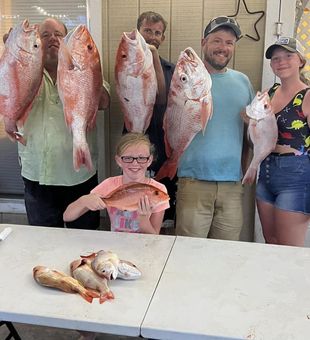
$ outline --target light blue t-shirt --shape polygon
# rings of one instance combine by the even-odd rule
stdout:
[[[224,73],[211,74],[212,82],[213,115],[206,128],[204,135],[200,132],[195,137],[183,154],[179,163],[178,173],[178,177],[187,177],[200,180],[215,181],[240,181],[242,176],[241,159],[243,140],[243,129],[244,125],[240,113],[253,100],[253,88],[247,76],[240,72],[229,69]]]

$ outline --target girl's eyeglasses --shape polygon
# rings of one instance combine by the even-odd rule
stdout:
[[[120,156],[121,160],[125,163],[133,163],[135,159],[138,162],[136,163],[143,164],[147,163],[150,158],[150,156],[141,156],[137,157],[129,156]]]

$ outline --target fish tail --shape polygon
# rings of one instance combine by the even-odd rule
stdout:
[[[209,96],[207,101],[205,101],[203,102],[201,118],[202,130],[202,134],[204,134],[207,124],[209,120],[212,117],[213,109],[212,97],[210,96]]]
[[[106,292],[100,295],[99,302],[101,304],[110,299],[114,299],[115,298],[113,293],[111,292],[113,291],[108,291],[110,292]]]
[[[93,299],[93,297],[88,294],[86,290],[84,291],[80,290],[82,291],[79,291],[79,293],[87,302],[92,303]]]
[[[79,290],[78,288],[78,292],[87,302],[92,303],[93,299],[93,298],[97,298],[100,297],[99,293],[91,290],[89,290],[83,287],[82,286]]]
[[[242,184],[253,184],[256,179],[256,177],[257,169],[252,167],[249,167],[247,171],[246,172],[245,176],[243,177]]]
[[[75,144],[73,147],[73,163],[75,171],[79,171],[80,167],[84,164],[90,172],[93,168],[93,166],[90,152],[87,143],[84,143],[86,144],[76,146]]]
[[[159,180],[163,178],[168,177],[172,180],[176,174],[177,170],[177,162],[173,161],[172,161],[168,159],[168,160],[165,161],[159,170],[155,177],[156,180]]]

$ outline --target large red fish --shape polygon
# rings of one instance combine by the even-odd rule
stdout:
[[[123,185],[115,190],[107,197],[101,198],[107,206],[117,208],[121,210],[133,211],[138,210],[138,204],[141,198],[147,195],[149,199],[151,207],[155,207],[169,200],[169,196],[164,192],[157,188],[148,184],[138,183],[134,183],[134,182]]]
[[[96,120],[96,114],[98,109],[102,84],[103,80],[101,71],[100,56],[96,46],[87,28],[83,25],[79,25],[76,29],[68,34],[65,39],[60,41],[60,46],[58,56],[59,60],[58,62],[57,79],[58,91],[63,104],[66,122],[72,132],[73,138],[73,160],[75,169],[77,172],[84,163],[90,171],[93,167],[90,153],[86,137],[86,131],[94,127]]]
[[[5,129],[12,140],[15,140],[14,135],[17,129],[17,126],[21,126],[26,119],[41,85],[43,74],[43,56],[42,45],[38,30],[38,25],[29,26],[29,21],[25,20],[17,26],[11,31],[5,44],[5,48],[0,60],[0,115],[3,115]],[[21,143],[26,144],[26,141],[21,137],[18,138]]]
[[[208,121],[212,115],[212,104],[211,89],[212,83],[210,75],[201,60],[192,48],[188,47],[179,56],[172,79],[168,97],[168,102],[166,111],[164,117],[163,126],[165,133],[165,147],[167,159],[162,166],[156,176],[157,180],[168,176],[171,180],[175,176],[180,158],[183,153],[197,133],[205,130]]]
[[[145,132],[150,123],[156,98],[157,87],[157,83],[152,54],[142,35],[136,30],[129,32],[124,32],[117,51],[115,69],[115,73],[116,91],[119,98],[127,131],[132,132]]]

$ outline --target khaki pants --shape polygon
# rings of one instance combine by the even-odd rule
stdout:
[[[176,203],[176,235],[221,239],[228,240],[239,240],[239,236],[243,225],[243,196],[244,190],[240,182],[213,182],[196,180],[188,178],[179,178]]]

